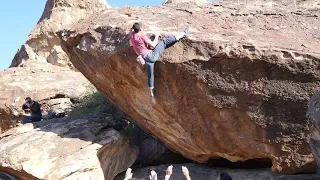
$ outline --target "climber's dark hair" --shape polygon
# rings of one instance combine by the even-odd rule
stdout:
[[[133,29],[135,33],[137,33],[141,31],[142,25],[141,23],[137,22],[133,24],[132,29],[132,31]]]
[[[29,97],[26,97],[25,100],[26,103],[31,103],[32,101],[33,100]]]

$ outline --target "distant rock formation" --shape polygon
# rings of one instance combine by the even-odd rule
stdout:
[[[76,26],[61,34],[62,46],[75,67],[80,71],[101,91],[114,103],[147,131],[157,137],[170,148],[188,158],[200,162],[222,157],[234,162],[252,159],[270,159],[273,165],[271,170],[283,173],[295,173],[315,170],[315,164],[308,142],[309,124],[305,116],[309,99],[320,87],[320,67],[319,10],[300,7],[301,11],[280,6],[244,6],[240,9],[224,6],[218,6],[209,3],[203,6],[182,3],[156,7],[128,7],[109,10],[78,22]],[[188,23],[191,28],[189,39],[181,41],[166,51],[155,65],[155,97],[151,100],[147,84],[147,76],[144,68],[135,61],[136,56],[128,42],[129,29],[137,19],[145,24],[145,32],[159,31],[162,35],[175,34],[184,29]]]
[[[209,1],[207,0],[165,0],[163,4],[170,4],[185,3],[197,3],[195,4],[202,3],[206,3]]]
[[[81,19],[88,17],[90,14],[104,10],[109,7],[105,0],[48,0],[43,13],[35,28],[30,33],[25,44],[21,46],[18,51],[13,60],[10,67],[16,67],[25,61],[30,60],[35,60],[50,63],[54,65],[68,67],[72,67],[68,57],[65,53],[60,46],[60,42],[55,33],[60,30],[64,29]]]
[[[104,118],[83,116],[71,117],[40,122],[32,124],[27,124],[10,130],[0,135],[0,171],[8,173],[20,180],[34,180],[38,179],[53,180],[61,179],[62,180],[73,180],[77,179],[82,180],[111,180],[119,173],[124,171],[133,164],[137,156],[138,151],[136,147],[132,147],[128,141],[118,132],[112,128]]]

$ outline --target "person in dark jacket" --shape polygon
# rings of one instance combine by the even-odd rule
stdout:
[[[30,110],[31,114],[31,116],[25,116],[22,120],[23,123],[27,123],[41,121],[42,117],[41,108],[40,104],[38,102],[34,101],[29,97],[28,96],[25,100],[25,102],[22,107],[22,109],[26,111],[26,110]]]

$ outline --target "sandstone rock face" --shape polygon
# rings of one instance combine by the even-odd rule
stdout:
[[[68,180],[86,180],[90,179],[99,180],[111,180],[119,173],[125,170],[133,164],[137,156],[137,149],[130,146],[128,141],[118,132],[111,128],[105,120],[105,118],[83,117],[71,117],[48,121],[44,121],[32,124],[27,124],[10,130],[0,135],[0,171],[8,173],[19,179],[26,180],[40,179],[49,180],[55,180],[59,179]]]
[[[62,46],[69,56],[73,64],[102,92],[113,102],[147,131],[156,136],[170,148],[195,161],[204,162],[209,159],[222,157],[232,161],[244,161],[249,159],[268,158],[273,162],[272,170],[283,173],[292,173],[314,171],[315,165],[308,143],[309,124],[305,117],[308,101],[320,86],[320,61],[319,10],[302,9],[298,12],[284,6],[267,7],[245,6],[240,9],[235,9],[226,5],[218,6],[211,4],[203,6],[179,5],[137,8],[133,7],[106,11],[79,22],[75,27],[61,33]],[[135,60],[136,56],[128,43],[128,30],[137,19],[145,24],[145,32],[158,31],[163,35],[174,34],[184,29],[187,23],[191,26],[190,38],[179,42],[164,53],[156,64],[155,89],[155,98],[151,99],[146,83],[147,77],[145,70]]]
[[[56,113],[64,113],[67,109],[71,109],[72,107],[72,103],[70,99],[71,98],[55,98],[57,99],[52,99],[47,102],[49,107],[51,108],[49,110]]]
[[[6,105],[2,104],[0,106],[0,132],[3,132],[15,126],[15,121],[13,121],[12,116],[12,109]]]
[[[72,66],[67,55],[65,53],[61,48],[59,43],[60,43],[55,33],[60,30],[65,28],[70,25],[71,25],[79,20],[84,18],[95,12],[97,12],[106,9],[108,6],[105,0],[48,0],[43,13],[35,28],[31,32],[25,44],[21,46],[14,58],[10,67],[15,67],[27,60],[35,60],[43,62],[48,62],[54,65],[63,66]]]
[[[173,167],[173,173],[170,179],[179,180],[184,180],[186,179],[183,174],[181,168],[183,166],[187,167],[189,171],[191,179],[202,180],[217,180],[221,172],[227,172],[232,178],[232,180],[253,180],[257,179],[262,180],[268,180],[272,179],[277,180],[314,180],[320,178],[320,176],[315,174],[297,175],[282,175],[273,173],[269,170],[265,169],[253,170],[237,170],[217,168],[209,168],[204,166],[193,164],[174,164]],[[166,170],[168,166],[162,165],[160,166],[156,166],[146,167],[139,169],[133,169],[133,177],[139,180],[147,180],[151,170],[157,171],[158,179],[164,179]],[[114,180],[124,180],[124,172],[118,176]]]
[[[40,102],[43,106],[44,113],[51,110],[57,113],[67,110],[70,106],[70,99],[74,99],[83,95],[87,92],[90,87],[90,83],[81,73],[72,71],[68,68],[59,67],[46,63],[42,63],[30,60],[22,65],[24,67],[18,67],[10,68],[0,72],[0,123],[0,133],[12,127],[14,127],[17,121],[23,115],[22,106],[26,97],[30,97]]]

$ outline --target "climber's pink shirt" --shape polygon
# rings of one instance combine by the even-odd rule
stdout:
[[[130,36],[130,40],[134,50],[139,57],[140,54],[143,58],[153,50],[149,49],[147,43],[146,43],[149,38],[144,34],[141,32],[138,33],[132,32]]]

